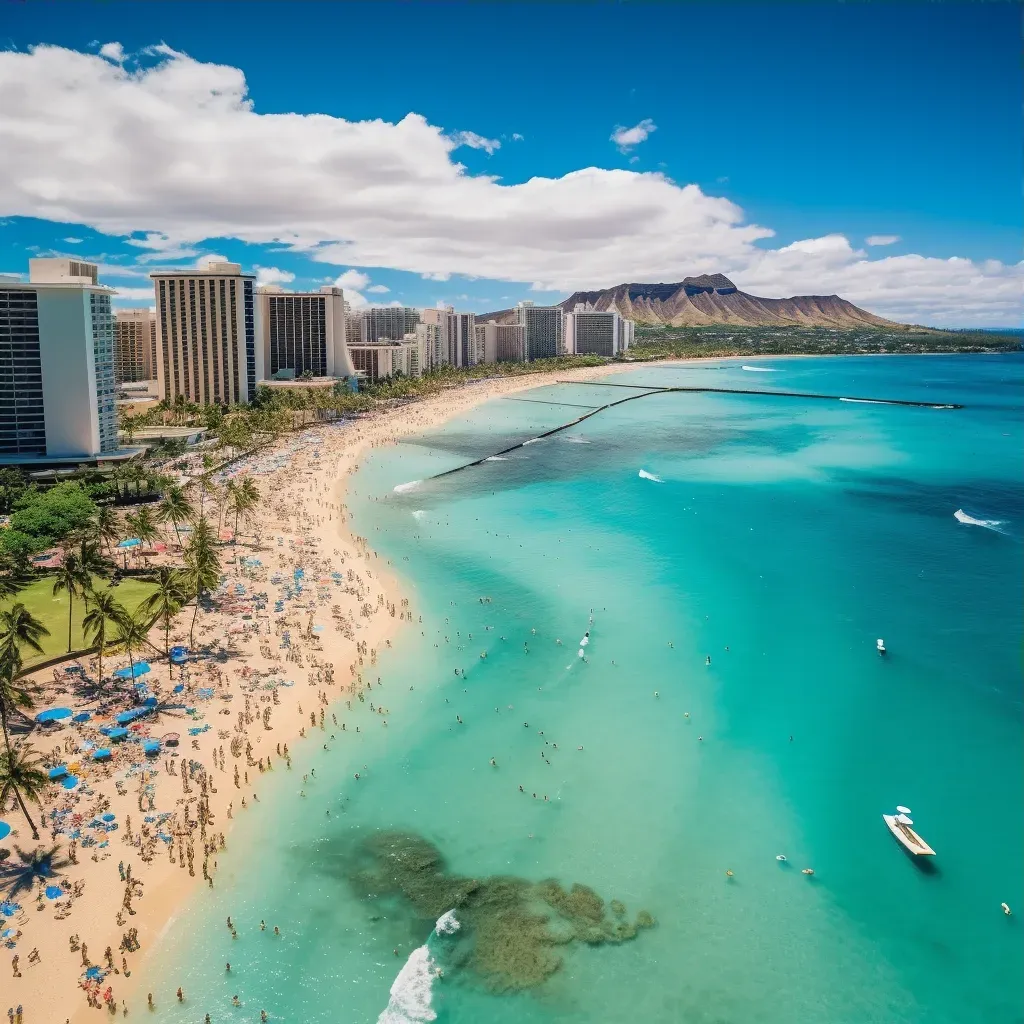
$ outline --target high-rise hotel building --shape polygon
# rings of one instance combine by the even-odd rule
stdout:
[[[564,314],[561,306],[537,306],[528,300],[517,304],[517,322],[522,329],[525,360],[530,361],[540,358],[548,358],[562,355],[564,351]]]
[[[130,454],[119,452],[114,371],[114,332],[110,289],[98,284],[97,265],[76,260],[50,258],[30,260],[29,281],[0,276],[0,463],[79,462]]]
[[[179,395],[199,405],[246,403],[255,396],[256,381],[264,376],[263,347],[258,341],[255,277],[241,273],[240,265],[232,263],[210,263],[199,269],[159,272],[150,275],[155,287],[159,355],[157,366],[158,391],[162,398],[174,402]]]
[[[318,292],[306,293],[284,291],[278,286],[266,286],[257,289],[257,296],[264,371],[269,378],[300,377],[307,373],[315,377],[350,377],[356,373],[346,342],[346,306],[341,287],[324,286]]]
[[[149,309],[119,309],[115,315],[114,376],[117,384],[157,379],[157,341],[155,313]]]
[[[632,321],[623,319],[617,310],[600,311],[589,309],[582,303],[577,303],[573,312],[565,315],[565,343],[567,352],[580,355],[593,354],[612,358],[625,353],[633,342],[634,326]]]

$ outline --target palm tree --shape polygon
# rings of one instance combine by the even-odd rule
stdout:
[[[120,605],[120,610],[115,621],[116,632],[112,642],[117,646],[123,646],[126,650],[130,665],[134,666],[132,651],[133,647],[137,650],[149,643],[148,634],[148,619],[140,615],[138,611],[134,614],[128,612],[124,607]]]
[[[188,600],[188,594],[179,571],[162,565],[158,570],[155,589],[145,600],[140,607],[139,611],[160,621],[165,633],[165,654],[169,663],[169,629],[174,618]]]
[[[181,544],[178,523],[192,520],[195,516],[195,505],[180,486],[172,486],[167,488],[157,510],[157,520],[162,523],[171,522],[179,545]]]
[[[6,748],[10,753],[9,717],[15,710],[32,706],[31,684],[19,684],[17,680],[23,665],[22,648],[26,647],[42,654],[41,638],[50,634],[45,626],[29,613],[22,602],[17,603],[0,613],[0,720]]]
[[[109,506],[99,506],[92,524],[92,535],[99,544],[105,545],[109,554],[113,543],[121,538],[121,526],[116,512]]]
[[[151,544],[158,538],[158,533],[154,519],[153,512],[147,506],[143,506],[136,512],[126,517],[126,525],[133,535],[145,544]]]
[[[234,513],[235,519],[234,531],[236,544],[239,520],[239,516],[245,516],[259,504],[260,492],[249,476],[245,476],[239,481],[230,481],[228,485],[228,509]]]
[[[83,596],[91,586],[91,578],[88,572],[84,570],[78,556],[74,551],[65,552],[62,562],[55,575],[52,590],[53,597],[65,591],[69,598],[68,635],[68,654],[72,649],[73,600],[77,596]]]
[[[180,577],[186,592],[195,597],[196,604],[190,631],[190,642],[194,647],[194,630],[199,608],[204,592],[214,589],[219,581],[220,563],[214,547],[212,530],[205,518],[201,516],[197,522],[184,557],[185,565]]]
[[[99,675],[98,682],[102,686],[103,677],[102,666],[103,654],[109,640],[108,627],[116,624],[127,614],[122,604],[117,600],[109,589],[91,592],[87,599],[89,609],[83,620],[83,633],[97,647],[99,660]]]
[[[40,796],[48,780],[40,760],[29,753],[9,748],[0,755],[0,810],[5,806],[12,793],[31,828],[33,839],[38,841],[40,837],[37,828],[28,811],[25,800],[40,804]]]
[[[91,577],[96,576],[104,577],[109,575],[112,568],[111,564],[101,553],[98,544],[84,539],[80,545],[76,555],[81,568],[89,581],[91,590]]]
[[[24,570],[24,566],[19,564],[16,560],[4,554],[0,556],[0,601],[15,597],[29,581],[28,577]]]
[[[18,680],[18,674],[21,669],[20,655],[13,658],[6,654],[0,657],[0,720],[2,724],[6,749],[11,750],[8,721],[14,712],[32,708],[34,686],[29,680]]]

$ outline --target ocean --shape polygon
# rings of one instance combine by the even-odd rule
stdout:
[[[293,744],[295,768],[260,779],[261,808],[237,821],[213,891],[202,890],[177,914],[146,963],[163,1021],[256,1019],[264,1008],[272,1021],[476,1024],[668,1024],[1018,1024],[1024,1017],[1024,794],[1021,665],[1024,571],[1024,355],[737,360],[624,370],[598,384],[556,384],[491,402],[431,433],[374,453],[353,480],[355,527],[402,578],[416,618],[365,676],[375,681],[364,702],[332,709],[348,727],[324,752],[319,742]],[[612,407],[571,428],[439,480],[437,474],[525,442],[602,404],[653,386],[784,391],[963,405],[959,410],[716,392],[663,392]],[[901,850],[880,817],[904,804],[937,856],[922,865]],[[233,941],[223,921],[230,913],[240,935]],[[189,1002],[171,1001],[181,983]]]

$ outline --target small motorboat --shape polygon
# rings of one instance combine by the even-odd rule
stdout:
[[[884,656],[886,653],[886,649],[883,638],[876,639],[876,647],[878,654]]]
[[[910,809],[902,806],[897,806],[895,814],[883,814],[882,817],[890,831],[906,850],[916,856],[936,856],[935,852],[920,836],[912,827],[914,823],[910,816]]]

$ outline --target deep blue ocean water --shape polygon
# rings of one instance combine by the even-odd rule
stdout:
[[[338,716],[362,727],[325,750],[296,746],[295,771],[261,779],[261,808],[237,823],[213,893],[202,891],[170,926],[148,968],[167,1021],[258,1019],[304,1022],[374,1022],[387,1008],[393,983],[406,998],[384,1021],[625,1023],[1018,1024],[1024,1017],[1024,793],[1021,664],[1024,546],[1024,356],[751,360],[627,370],[609,382],[796,391],[964,404],[964,409],[927,409],[765,396],[667,393],[628,402],[498,460],[431,482],[430,476],[530,438],[626,391],[587,384],[554,385],[493,402],[415,441],[376,452],[354,480],[356,527],[403,578],[418,621],[382,659],[371,699],[388,706],[388,727],[364,707]],[[430,936],[428,952],[446,975],[433,981],[408,960],[434,925],[401,900],[366,898],[349,884],[359,842],[386,829],[421,836],[439,849],[452,873],[583,883],[658,922],[626,944],[560,946],[561,968],[540,986],[494,995],[456,955],[472,935]],[[905,803],[937,856],[928,871],[899,849],[880,816]],[[306,800],[296,799],[300,775],[315,766],[319,780]],[[182,982],[191,1002],[180,1010],[168,996]],[[280,941],[258,931],[259,919],[281,925]],[[233,942],[222,921],[230,912],[241,935]],[[591,630],[583,661],[576,645]]]

